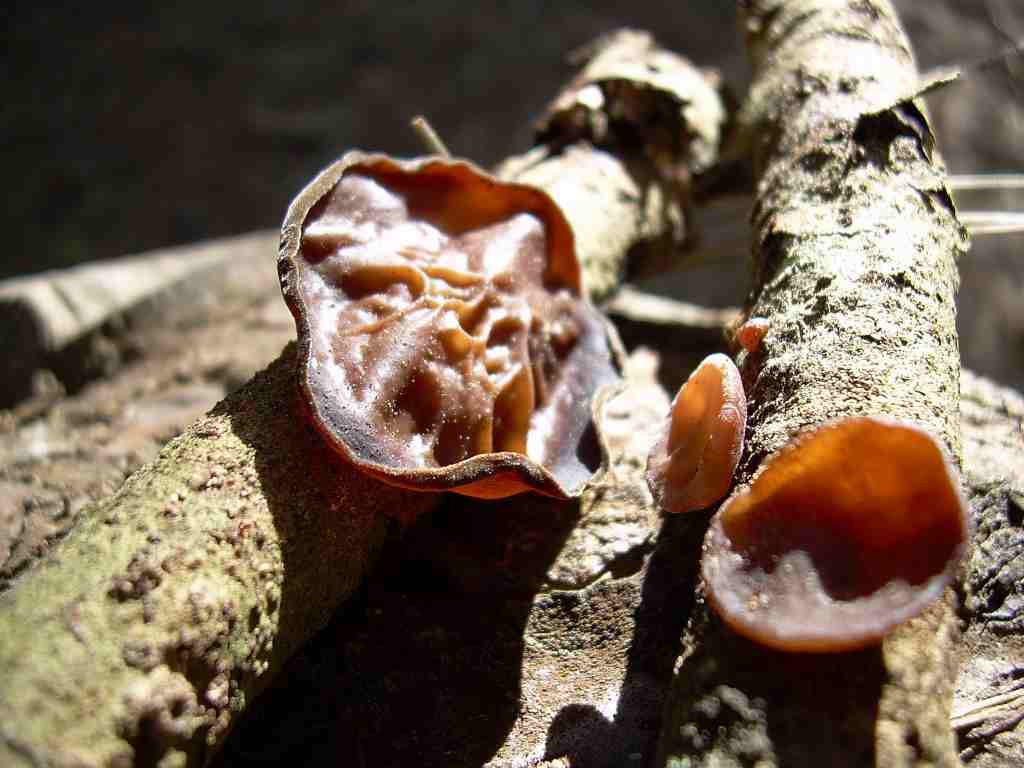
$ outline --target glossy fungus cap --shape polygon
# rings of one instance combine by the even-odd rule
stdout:
[[[735,335],[738,342],[748,353],[752,354],[758,351],[764,338],[769,330],[769,321],[764,318],[758,318],[754,317],[746,320],[736,331]]]
[[[966,545],[968,530],[966,509],[955,474],[937,440],[919,427],[879,418],[861,417],[836,422],[799,437],[773,456],[748,489],[738,492],[720,508],[705,539],[702,566],[709,601],[725,622],[738,632],[765,645],[788,651],[826,652],[850,650],[878,642],[891,628],[924,610],[950,583]]]
[[[394,484],[421,490],[450,490],[490,499],[530,490],[558,497],[577,496],[601,460],[591,426],[590,399],[600,387],[617,381],[603,319],[582,295],[572,231],[557,205],[538,188],[500,182],[467,163],[432,158],[401,162],[384,156],[350,153],[320,174],[292,203],[283,227],[279,268],[282,290],[299,328],[299,387],[313,423],[336,450],[367,473]]]
[[[685,512],[706,508],[723,498],[728,492],[742,452],[747,411],[744,390],[739,372],[732,360],[722,354],[714,354],[704,359],[676,395],[660,436],[649,453],[647,468],[647,482],[655,499],[664,510],[671,513]]]

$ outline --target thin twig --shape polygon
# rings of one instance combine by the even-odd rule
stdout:
[[[995,713],[989,711],[995,708],[1000,708],[1007,704],[1024,704],[1024,693],[1018,691],[991,697],[976,703],[955,714],[951,718],[951,726],[956,730],[968,729],[991,718]]]
[[[990,174],[966,174],[950,176],[949,185],[954,191],[973,190],[1007,190],[1024,189],[1024,174],[1010,173],[994,173]]]
[[[958,62],[952,65],[946,64],[938,65],[929,70],[921,76],[920,81],[925,82],[941,79],[953,69],[961,73],[966,77],[993,67],[1004,65],[1009,66],[1015,59],[1024,56],[1024,41],[1013,41],[1011,44],[993,54],[966,62]]]
[[[451,154],[447,147],[438,134],[424,116],[418,115],[412,119],[411,126],[428,151],[445,158],[450,158]]]
[[[967,227],[972,236],[985,235],[1000,235],[1024,232],[1024,213],[1016,212],[984,211],[961,211],[958,216],[962,224]]]

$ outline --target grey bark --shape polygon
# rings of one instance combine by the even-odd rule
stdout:
[[[0,412],[0,592],[71,528],[87,505],[111,495],[131,472],[156,458],[163,445],[274,360],[295,333],[294,323],[282,300],[272,257],[277,235],[254,233],[247,236],[178,250],[175,256],[189,262],[191,256],[215,248],[224,258],[215,270],[198,269],[172,291],[147,296],[141,303],[113,316],[79,342],[55,352],[54,370],[83,372],[75,365],[82,345],[106,350],[103,378],[75,392],[54,391],[50,397],[33,397],[8,412]]]
[[[965,247],[925,115],[915,99],[919,88],[912,52],[889,3],[884,0],[755,0],[741,4],[755,77],[743,111],[744,130],[756,157],[757,197],[753,213],[755,280],[746,313],[769,320],[769,330],[759,353],[740,358],[749,400],[748,434],[739,480],[748,482],[760,463],[799,431],[845,415],[881,414],[923,425],[943,441],[953,456],[960,457],[959,362],[955,324],[956,260]],[[791,655],[765,650],[730,633],[701,601],[683,638],[684,651],[663,730],[659,764],[725,765],[950,766],[958,762],[949,720],[958,631],[952,591],[942,602],[893,632],[879,648],[831,656]]]

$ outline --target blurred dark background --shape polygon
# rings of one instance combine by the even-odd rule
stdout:
[[[220,2],[185,0],[168,4],[102,2],[75,9],[68,4],[19,5],[13,17],[7,94],[4,99],[4,162],[12,189],[5,212],[9,245],[0,269],[7,275],[277,225],[290,198],[321,167],[351,147],[403,154],[423,153],[407,123],[416,113],[426,114],[455,153],[490,166],[514,149],[528,146],[530,121],[572,71],[563,61],[568,51],[623,23],[664,30],[658,37],[708,62],[726,54],[741,63],[729,2],[694,3],[681,24],[665,24],[677,13],[669,3],[523,1],[506,3],[342,1]]]
[[[565,54],[610,29],[625,25],[644,28],[701,65],[716,66],[741,95],[747,74],[733,3],[716,0],[689,2],[622,1],[417,2],[204,2],[185,0],[168,5],[113,2],[82,4],[16,2],[7,10],[1,156],[6,188],[0,278],[278,225],[289,200],[317,170],[350,147],[413,155],[421,150],[407,123],[418,112],[427,115],[454,152],[486,166],[529,145],[531,121],[571,73]],[[966,67],[966,78],[930,99],[942,151],[952,171],[960,173],[1020,169],[1024,162],[1024,64],[1019,57],[983,60],[1024,37],[1024,11],[1018,0],[897,0],[924,69],[955,63]],[[1024,386],[1023,235],[981,239],[963,267],[961,315],[962,346],[966,363],[1007,383]],[[961,204],[1024,209],[1024,195],[1001,193]],[[713,278],[713,267],[693,276],[694,292]]]

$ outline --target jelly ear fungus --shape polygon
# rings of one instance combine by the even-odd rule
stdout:
[[[557,205],[540,189],[499,181],[467,163],[436,158],[405,161],[353,152],[326,169],[291,203],[283,228],[278,265],[283,294],[298,324],[299,391],[313,423],[335,450],[366,472],[386,482],[419,490],[448,490],[484,498],[496,498],[530,490],[562,498],[578,495],[601,461],[591,423],[590,401],[599,388],[619,381],[603,318],[583,296],[572,230]]]
[[[812,652],[846,651],[875,643],[898,624],[919,613],[940,596],[953,577],[966,546],[969,530],[965,504],[955,473],[938,441],[918,426],[880,418],[859,417],[828,424],[799,437],[773,456],[749,487],[733,495],[719,510],[705,538],[702,566],[708,601],[731,628],[755,641],[780,650]]]
[[[647,482],[655,501],[668,513],[690,512],[708,507],[727,495],[742,453],[747,414],[745,394],[740,374],[733,361],[723,354],[716,353],[704,359],[680,389],[673,401],[664,426],[649,455],[647,467]]]

